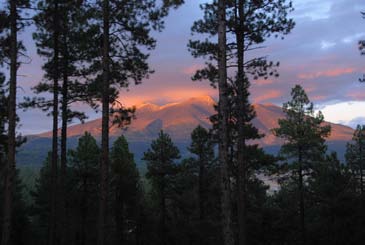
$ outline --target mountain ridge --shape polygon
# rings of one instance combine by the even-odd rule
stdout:
[[[121,129],[116,126],[111,126],[110,133],[110,137],[116,137],[122,134],[126,136],[129,141],[145,141],[150,140],[157,136],[158,132],[162,129],[171,135],[172,139],[178,141],[188,141],[192,130],[198,125],[208,128],[212,127],[208,118],[215,113],[213,106],[216,103],[212,97],[208,96],[202,96],[192,98],[178,102],[169,103],[164,105],[158,105],[148,102],[137,105],[136,117],[126,129]],[[265,137],[257,142],[261,145],[278,145],[284,142],[272,134],[271,129],[278,127],[278,119],[286,117],[281,107],[271,104],[254,104],[257,117],[253,119],[253,124],[259,129],[260,133],[264,133]],[[68,137],[77,137],[83,135],[85,131],[89,132],[95,137],[99,138],[101,135],[101,117],[82,124],[73,125],[68,128]],[[354,130],[350,127],[335,123],[325,122],[331,126],[332,131],[327,141],[350,141]],[[34,135],[36,137],[47,138],[52,137],[52,131]]]
[[[190,135],[194,128],[199,124],[206,128],[210,128],[211,124],[209,120],[210,116],[215,113],[213,106],[216,102],[210,96],[204,96],[177,102],[171,103],[164,105],[158,105],[151,103],[144,103],[137,105],[136,118],[126,130],[122,130],[113,125],[110,130],[110,140],[111,144],[119,135],[124,134],[128,140],[131,151],[134,153],[136,161],[141,165],[143,154],[150,146],[151,141],[157,137],[160,130],[162,129],[170,134],[171,138],[181,151],[182,156],[189,155],[187,148],[190,143]],[[260,132],[266,135],[264,138],[254,141],[262,146],[266,152],[273,154],[277,153],[283,141],[272,134],[271,129],[278,126],[278,119],[285,116],[281,107],[271,104],[254,104],[257,115],[253,122]],[[39,134],[27,136],[28,140],[25,144],[20,147],[17,154],[17,163],[20,165],[39,165],[43,162],[51,148],[52,132],[47,132]],[[335,151],[339,153],[339,158],[343,161],[347,142],[352,139],[353,129],[339,124],[328,123],[332,126],[332,133],[327,142],[330,151]],[[68,128],[68,148],[72,149],[76,147],[78,142],[78,138],[86,131],[90,132],[99,142],[101,134],[101,119],[95,119],[82,124],[73,125]]]

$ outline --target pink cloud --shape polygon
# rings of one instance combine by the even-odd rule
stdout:
[[[301,79],[312,79],[320,77],[336,77],[342,75],[349,74],[355,72],[355,69],[353,68],[337,68],[330,70],[322,71],[311,73],[306,73],[300,74],[297,76]]]

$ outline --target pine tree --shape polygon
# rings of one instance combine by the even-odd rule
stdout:
[[[31,243],[33,239],[31,232],[31,227],[30,221],[28,216],[29,214],[29,210],[27,205],[24,199],[24,194],[23,196],[25,186],[22,182],[19,174],[19,170],[17,168],[15,176],[15,189],[13,195],[13,208],[12,212],[11,217],[12,228],[10,232],[10,244],[18,245]],[[3,191],[3,185],[4,184],[0,183],[0,203],[3,203],[3,196],[4,198]],[[0,220],[3,218],[1,213]],[[3,226],[0,224],[0,228]]]
[[[70,163],[70,168],[72,179],[72,186],[74,186],[72,193],[72,198],[68,201],[71,203],[73,220],[76,220],[75,235],[77,244],[96,244],[97,235],[97,229],[96,225],[97,221],[97,192],[99,183],[98,172],[98,165],[100,157],[100,149],[97,144],[96,140],[92,137],[90,133],[86,132],[79,140],[77,148],[69,151]]]
[[[93,101],[93,92],[80,81],[85,74],[83,67],[90,59],[93,50],[89,47],[93,47],[88,38],[96,32],[95,25],[90,24],[91,18],[93,17],[87,6],[86,2],[69,0],[55,1],[42,0],[38,2],[36,8],[38,11],[34,18],[34,21],[37,27],[37,31],[33,36],[36,42],[39,54],[47,59],[43,67],[46,73],[45,80],[33,88],[35,94],[50,93],[54,95],[52,101],[42,97],[27,98],[22,105],[24,108],[33,107],[39,108],[45,111],[52,110],[53,122],[53,152],[58,153],[58,148],[56,144],[58,136],[58,117],[62,116],[60,156],[61,163],[59,173],[54,183],[57,188],[58,208],[52,207],[57,218],[61,220],[59,230],[62,244],[68,243],[63,239],[67,236],[67,227],[64,213],[65,209],[65,195],[66,191],[64,186],[67,162],[67,125],[73,118],[77,118],[83,121],[86,117],[84,113],[70,110],[71,105],[76,102],[81,101],[86,102],[96,109],[96,105]],[[62,87],[59,81],[62,81]]]
[[[49,228],[50,204],[49,193],[51,190],[51,180],[50,169],[52,154],[49,152],[39,172],[39,176],[36,180],[34,189],[30,193],[33,203],[31,210],[30,216],[32,220],[32,224],[34,232],[34,237],[35,243],[42,244],[47,244],[47,233]]]
[[[7,146],[6,148],[7,138],[6,128],[7,116],[8,116],[7,111],[7,99],[5,91],[5,79],[4,75],[0,73],[0,176],[3,181],[4,177],[3,169],[6,163],[6,158]]]
[[[198,208],[199,212],[198,216],[199,220],[199,234],[198,232],[199,240],[199,244],[208,244],[207,241],[209,227],[207,221],[209,216],[207,211],[208,207],[207,203],[209,198],[208,194],[213,194],[209,192],[209,184],[207,183],[213,184],[209,181],[208,183],[209,177],[213,174],[211,173],[214,167],[215,158],[213,140],[212,142],[211,136],[207,130],[199,125],[199,126],[194,129],[191,135],[191,139],[192,141],[188,150],[196,156],[190,159],[191,164],[194,170],[193,172],[198,176]]]
[[[100,40],[101,55],[97,55],[89,68],[93,72],[90,76],[99,89],[99,96],[102,106],[102,156],[100,166],[101,183],[100,188],[99,221],[99,231],[98,245],[104,244],[107,222],[106,218],[108,189],[109,149],[109,128],[110,112],[112,112],[116,118],[120,126],[130,121],[130,117],[129,113],[134,111],[126,108],[121,102],[116,100],[118,96],[119,89],[128,87],[131,81],[136,84],[140,83],[142,79],[147,78],[152,72],[148,65],[147,61],[149,56],[148,51],[154,49],[156,41],[151,36],[151,30],[161,31],[163,27],[163,23],[162,18],[166,16],[170,7],[176,7],[181,4],[184,0],[165,0],[161,2],[154,0],[139,0],[135,1],[113,0],[102,0],[95,3],[95,11],[103,14],[96,16],[96,20],[100,25],[101,34],[95,36],[95,40]]]
[[[0,27],[0,47],[3,51],[0,51],[0,65],[2,66],[5,58],[7,60],[10,68],[9,83],[9,92],[7,104],[8,120],[7,154],[6,161],[3,171],[5,177],[4,192],[2,230],[1,244],[6,245],[10,244],[10,236],[12,228],[12,223],[11,225],[13,210],[12,212],[16,181],[16,163],[15,156],[17,143],[16,136],[17,115],[16,110],[17,104],[16,99],[17,77],[17,71],[19,67],[20,61],[18,58],[24,49],[22,43],[18,41],[18,32],[25,27],[25,22],[21,20],[22,12],[19,8],[25,8],[29,6],[29,1],[25,0],[14,0],[10,1],[6,1],[5,6],[6,10],[0,10],[0,17],[1,22]]]
[[[56,243],[58,226],[57,228],[58,209],[57,204],[58,182],[58,140],[59,99],[60,61],[60,47],[61,17],[60,12],[62,8],[60,0],[43,0],[38,2],[37,8],[42,10],[33,18],[38,31],[33,36],[36,42],[38,54],[46,58],[47,60],[43,67],[46,72],[44,79],[51,82],[51,84],[45,83],[38,84],[38,88],[43,87],[42,89],[52,89],[53,97],[52,102],[49,103],[44,110],[52,108],[52,116],[53,120],[52,133],[52,150],[51,173],[51,192],[49,193],[51,202],[50,209],[50,224],[49,228],[48,241],[51,245]]]
[[[158,199],[159,204],[159,236],[160,244],[165,245],[170,244],[168,236],[167,224],[166,223],[168,215],[167,212],[167,205],[168,195],[171,191],[171,185],[175,176],[177,172],[177,167],[174,161],[180,158],[180,154],[178,149],[173,143],[169,135],[161,131],[158,138],[156,140],[152,141],[150,149],[146,152],[144,154],[143,160],[145,160],[147,164],[147,172],[146,176],[151,182],[153,190],[155,191]]]
[[[221,176],[220,175],[221,181],[220,183],[221,187],[221,194],[222,228],[223,240],[225,245],[233,245],[234,243],[231,220],[232,214],[230,196],[230,180],[228,170],[228,131],[227,127],[228,121],[228,111],[227,78],[227,61],[226,44],[227,40],[226,33],[226,29],[227,25],[226,20],[226,0],[218,0],[218,10],[217,14],[218,20],[218,70],[219,106],[218,115],[219,119],[219,157]]]
[[[349,166],[340,163],[335,152],[325,157],[325,159],[314,166],[312,175],[308,182],[308,192],[311,193],[309,201],[311,204],[307,213],[309,217],[308,234],[308,244],[354,244],[363,239],[361,232],[357,232],[362,228],[361,216],[358,212],[358,199],[356,193],[356,183],[353,178]],[[347,227],[349,223],[353,224],[351,227]]]
[[[353,135],[352,141],[347,144],[345,157],[348,165],[351,169],[358,181],[358,183],[360,194],[363,197],[365,185],[364,180],[365,176],[364,175],[365,164],[364,166],[365,156],[365,126],[363,125],[357,125],[357,127]]]
[[[140,183],[138,170],[134,161],[134,156],[129,150],[128,143],[124,136],[121,136],[114,141],[111,151],[111,198],[112,202],[113,218],[115,225],[115,238],[114,243],[116,244],[133,243],[140,234],[138,234],[137,226],[139,216],[141,188]]]
[[[277,69],[278,63],[269,62],[266,57],[257,57],[246,59],[246,52],[253,50],[260,49],[263,42],[272,35],[278,36],[288,34],[294,26],[294,21],[287,16],[292,9],[291,1],[279,0],[273,1],[269,0],[259,1],[227,0],[225,4],[226,18],[226,28],[228,35],[232,35],[235,40],[226,44],[226,54],[229,69],[234,69],[235,76],[228,79],[229,80],[227,95],[231,93],[231,102],[232,106],[231,110],[236,110],[235,117],[237,136],[236,146],[237,150],[238,173],[237,178],[239,196],[237,200],[238,206],[239,227],[238,238],[239,244],[246,244],[247,235],[246,228],[246,185],[249,177],[247,171],[248,160],[246,150],[247,145],[246,141],[250,139],[256,139],[260,136],[255,135],[255,129],[250,126],[250,122],[255,116],[254,111],[248,99],[249,96],[250,78],[256,79],[262,77],[266,79],[270,76],[277,76]],[[219,77],[219,70],[213,62],[220,58],[217,55],[220,45],[211,41],[211,37],[204,40],[190,41],[189,46],[190,50],[195,57],[207,57],[207,67],[197,71],[192,80],[197,80],[208,79],[215,87]],[[206,34],[213,36],[218,34],[218,26],[219,20],[216,13],[219,8],[219,2],[213,0],[213,3],[203,4],[201,8],[204,10],[204,19],[195,22],[192,28],[193,32]]]
[[[329,125],[322,125],[324,122],[324,118],[321,112],[317,114],[314,113],[313,105],[304,90],[300,85],[296,85],[291,92],[292,99],[283,105],[283,110],[286,115],[285,119],[279,119],[279,128],[273,129],[274,134],[278,137],[283,138],[286,142],[282,145],[280,153],[290,161],[291,172],[297,184],[297,189],[299,206],[300,226],[301,235],[300,242],[306,244],[305,210],[305,181],[304,177],[309,175],[314,165],[323,159],[326,151],[325,138],[328,137],[331,129]]]

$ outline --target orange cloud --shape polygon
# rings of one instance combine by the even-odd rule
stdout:
[[[334,77],[355,72],[355,69],[353,68],[336,68],[336,69],[324,71],[321,71],[313,73],[300,74],[297,76],[301,79],[312,79],[320,77]]]
[[[272,91],[268,91],[264,94],[257,96],[253,97],[254,103],[259,103],[272,99],[276,99],[282,96],[283,94],[283,92],[278,90],[270,90]]]

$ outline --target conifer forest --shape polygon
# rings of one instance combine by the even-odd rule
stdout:
[[[365,243],[365,70],[365,1],[359,0],[0,0],[0,245],[359,245]]]

